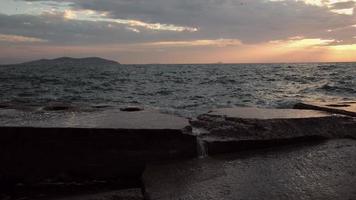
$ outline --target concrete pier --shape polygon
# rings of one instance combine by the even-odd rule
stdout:
[[[0,109],[0,199],[17,196],[35,199],[134,199],[188,199],[350,199],[355,199],[356,169],[356,118],[350,115],[322,110],[288,109],[235,108],[219,109],[203,114],[192,120],[161,113],[154,110],[130,109],[89,109],[85,111],[78,109],[59,110],[37,109],[16,109],[5,107]]]

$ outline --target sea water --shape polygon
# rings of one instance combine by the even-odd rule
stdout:
[[[157,108],[165,112],[187,117],[193,117],[214,108],[242,106],[274,107],[283,108],[291,107],[294,103],[302,101],[331,101],[354,100],[356,96],[356,63],[310,63],[302,64],[192,64],[170,65],[136,65],[75,67],[71,66],[43,66],[39,67],[29,66],[16,66],[0,67],[0,102],[8,102],[21,105],[40,105],[55,102],[73,103],[78,105],[85,104],[118,106],[131,105],[141,105],[148,107]]]

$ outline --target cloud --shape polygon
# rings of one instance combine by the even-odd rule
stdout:
[[[95,44],[130,43],[148,42],[176,38],[180,38],[180,34],[184,28],[172,26],[167,26],[156,24],[149,24],[139,21],[126,20],[121,21],[89,20],[75,20],[65,17],[64,13],[58,12],[48,12],[37,16],[31,15],[8,15],[0,14],[0,34],[15,35],[21,35],[27,37],[39,38],[53,44],[68,45],[74,45],[78,44],[85,45]],[[178,29],[175,31],[169,30],[171,29]],[[157,32],[158,28],[162,31]],[[187,35],[192,34],[188,31]]]
[[[46,48],[52,47],[77,46],[86,47],[115,45],[126,48],[126,52],[143,48],[171,49],[196,48],[216,48],[220,50],[222,46],[227,49],[231,47],[240,48],[255,46],[261,44],[265,45],[271,42],[284,41],[279,45],[298,44],[296,40],[291,38],[298,36],[302,43],[309,42],[315,42],[315,46],[351,45],[356,43],[355,33],[356,29],[355,1],[319,0],[181,0],[80,0],[16,0],[16,5],[25,4],[20,11],[11,11],[0,13],[0,34],[7,35],[14,35],[46,41]],[[44,46],[40,41],[33,45]],[[293,43],[285,41],[294,41]],[[12,8],[8,6],[8,10]]]
[[[172,31],[187,32],[194,32],[193,34],[189,33],[173,34],[169,35],[165,34],[156,33],[156,38],[163,37],[162,40],[188,40],[228,38],[238,39],[244,43],[258,43],[272,40],[285,39],[293,36],[300,35],[307,37],[316,37],[319,35],[325,39],[330,39],[334,34],[327,34],[327,30],[332,30],[352,25],[356,20],[355,15],[342,15],[332,12],[333,9],[350,6],[352,2],[342,2],[331,4],[331,9],[327,6],[314,6],[302,1],[287,0],[283,1],[278,1],[256,0],[252,1],[240,0],[182,0],[178,1],[174,0],[108,0],[104,1],[94,0],[88,0],[84,1],[76,0],[66,0],[71,3],[71,9],[67,14],[67,18],[74,20],[78,19],[74,16],[84,16],[82,12],[105,13],[106,18],[100,17],[91,18],[90,21],[95,21],[99,24],[112,23],[117,23],[131,28],[116,29],[117,32],[108,31],[119,37],[126,30],[137,30],[134,32],[139,32],[142,40],[152,41],[153,35],[141,30],[142,28],[154,30],[158,30],[163,29]],[[344,36],[343,40],[348,41],[353,35]],[[82,17],[80,20],[84,21],[86,19]],[[68,21],[68,26],[73,23]],[[136,39],[131,42],[137,42]]]
[[[356,7],[356,2],[352,1],[346,1],[344,2],[338,2],[331,4],[331,8],[334,9],[347,9]]]
[[[75,10],[67,9],[63,11],[63,16],[65,19],[72,20],[78,20],[98,22],[107,22],[121,24],[129,26],[130,30],[136,29],[133,27],[139,27],[152,30],[161,31],[166,31],[187,32],[194,32],[198,30],[197,28],[191,27],[179,26],[172,24],[150,23],[144,22],[144,21],[129,19],[123,19],[113,18],[109,17],[107,12],[100,12],[92,10]]]
[[[237,46],[242,44],[239,40],[233,39],[218,39],[214,40],[198,40],[178,41],[165,41],[146,43],[142,43],[141,46],[152,47],[188,47],[207,46],[223,47],[230,46]]]
[[[41,38],[29,37],[17,35],[14,35],[0,34],[0,42],[4,42],[19,43],[40,43],[47,42],[47,40],[39,39]]]

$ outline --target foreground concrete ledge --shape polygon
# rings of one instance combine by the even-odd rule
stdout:
[[[356,181],[356,140],[338,139],[319,143],[288,146],[269,149],[235,153],[178,162],[173,162],[149,165],[144,172],[145,197],[149,200],[194,200],[219,199],[223,200],[240,199],[248,200],[263,199],[336,199],[345,200],[356,199],[355,185]]]
[[[301,141],[329,138],[346,138],[344,137],[356,138],[356,119],[348,116],[340,115],[332,115],[325,112],[309,110],[283,109],[272,109],[250,108],[239,108],[217,109],[205,114],[198,116],[196,120],[191,121],[193,132],[199,137],[203,144],[203,148],[210,154],[231,152],[245,149],[249,149],[293,143]]]
[[[102,192],[98,192],[90,194],[81,194],[69,196],[66,196],[58,198],[48,198],[51,200],[142,200],[144,199],[142,194],[141,189],[127,189],[125,190],[121,190]]]
[[[293,107],[296,109],[303,109],[316,110],[323,111],[336,114],[348,115],[349,116],[356,117],[356,101],[346,101],[344,102],[308,102],[298,103]]]
[[[22,199],[31,200],[144,200],[144,197],[141,188],[114,189],[110,188],[95,188],[84,190],[73,189],[73,190],[68,189],[66,192],[58,191],[52,187],[52,190],[19,192],[15,195],[8,195],[0,193],[0,199],[4,200],[7,199],[14,199],[18,200]]]
[[[155,161],[193,158],[197,156],[196,149],[196,137],[186,133],[189,124],[187,119],[165,114],[150,110],[131,112],[125,112],[118,110],[109,110],[97,112],[67,112],[39,113],[8,110],[0,111],[0,117],[8,119],[0,122],[0,187],[18,183],[32,185],[47,179],[56,182],[96,180],[123,180],[120,182],[139,182],[146,163]],[[17,119],[24,123],[18,123]]]

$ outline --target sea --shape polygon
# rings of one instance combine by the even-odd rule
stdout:
[[[78,67],[68,66],[43,66],[39,67],[29,66],[7,66],[0,67],[0,103],[4,102],[19,105],[46,105],[53,102],[58,102],[76,105],[102,105],[107,108],[129,106],[142,106],[146,108],[158,109],[163,112],[186,117],[195,117],[212,109],[242,106],[249,106],[269,108],[291,108],[295,103],[305,101],[347,101],[356,99],[356,63],[286,63],[281,64],[173,64],[169,65],[161,64],[138,65],[102,66],[82,66]]]

